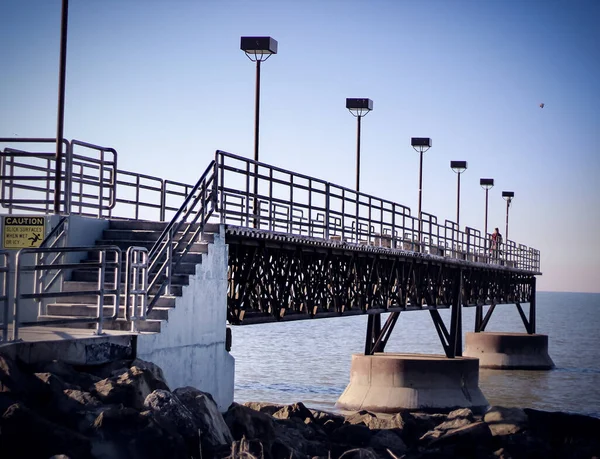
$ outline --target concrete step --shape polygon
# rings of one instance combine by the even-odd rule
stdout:
[[[92,317],[96,316],[97,306],[94,304],[60,303],[56,303],[47,305],[47,316],[52,317],[64,316],[81,317]],[[168,320],[169,310],[174,308],[165,308],[154,306],[146,319],[159,320]],[[114,313],[114,307],[105,305],[103,309],[103,313],[105,317],[111,317]],[[118,316],[120,318],[125,318],[125,313],[124,308],[120,306]]]
[[[109,225],[109,229],[120,229],[129,230],[133,229],[144,230],[157,231],[161,232],[167,227],[168,223],[166,222],[145,221],[139,220],[110,220]]]
[[[94,295],[80,295],[75,297],[69,298],[64,298],[60,301],[68,301],[69,304],[76,304],[93,305],[95,306],[97,299]],[[154,308],[174,308],[176,303],[176,296],[163,295],[159,298],[155,304]],[[106,297],[104,301],[105,306],[113,307],[113,297]],[[120,295],[119,305],[124,307],[125,301],[124,295]]]
[[[91,282],[97,282],[98,278],[98,271],[95,269],[90,270],[83,268],[85,269],[77,269],[72,272],[71,281]],[[171,276],[171,281],[172,285],[189,285],[189,274],[175,274]],[[113,282],[114,278],[114,272],[106,272],[106,282]],[[126,274],[124,270],[121,271],[120,283],[124,284],[126,278]],[[163,275],[158,278],[162,281],[167,277]]]
[[[138,321],[138,330],[141,332],[147,332],[160,333],[162,320],[146,320],[144,321]],[[131,323],[122,319],[114,321],[109,321],[103,322],[103,328],[107,330],[116,330],[127,331],[131,330]],[[75,323],[59,324],[55,327],[65,328],[88,329],[96,329],[96,323],[91,322],[89,323]],[[77,316],[40,316],[40,320],[65,319],[71,319],[69,318],[77,319]]]
[[[103,240],[126,240],[143,241],[154,244],[158,240],[162,233],[161,231],[145,230],[108,229],[103,231]],[[203,232],[201,240],[205,242],[214,242],[214,233]],[[194,233],[190,232],[183,238],[186,241],[190,241]],[[184,234],[181,232],[177,234],[177,239],[181,238]]]
[[[101,239],[96,241],[95,246],[117,246],[124,252],[130,247],[135,246],[144,247],[149,250],[151,250],[154,244],[154,242],[136,240],[115,240]],[[208,243],[203,241],[191,244],[189,248],[189,252],[194,253],[208,253]]]
[[[110,220],[109,229],[122,230],[144,230],[161,232],[168,226],[169,222],[160,222],[136,220]],[[207,232],[218,233],[220,224],[212,221],[205,224],[204,231]]]
[[[65,281],[63,284],[63,291],[68,292],[76,292],[84,290],[94,290],[98,287],[96,282],[72,281]],[[174,296],[182,296],[182,285],[171,285],[171,294]],[[154,294],[157,289],[153,288],[150,292],[150,294]],[[73,302],[79,302],[71,300]]]

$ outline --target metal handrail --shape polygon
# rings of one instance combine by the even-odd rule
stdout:
[[[184,256],[189,252],[192,245],[200,238],[203,233],[205,225],[215,209],[216,205],[215,188],[212,184],[216,182],[215,161],[212,161],[195,185],[149,252],[149,281],[148,290],[152,291],[147,310],[148,314],[163,293],[169,294],[173,272],[179,265]]]
[[[39,248],[25,248],[18,251],[16,257],[12,340],[17,340],[19,328],[46,325],[53,325],[79,323],[96,323],[96,334],[103,334],[103,321],[108,320],[113,321],[117,319],[119,308],[121,269],[122,256],[120,248],[113,246],[97,246],[95,247]],[[97,295],[97,313],[95,317],[83,317],[62,319],[28,321],[20,322],[20,304],[22,300],[31,299],[60,298],[81,296],[84,295]],[[22,293],[23,275],[28,272],[33,273],[49,269],[73,269],[82,267],[96,269],[98,270],[98,281],[96,289],[74,291]],[[52,252],[94,252],[98,253],[99,260],[82,263],[59,263],[48,266],[33,264],[26,264],[24,257],[29,254],[51,253]],[[104,303],[105,297],[114,297],[113,315],[104,318]],[[111,282],[107,279],[108,272],[112,272],[114,277],[111,285],[107,289],[106,284]],[[113,256],[115,260],[106,260],[109,253]],[[38,320],[40,311],[38,309]]]
[[[492,264],[530,272],[539,272],[539,251],[507,240],[503,257],[497,257],[489,249],[488,236],[473,228],[466,227],[463,232],[456,223],[447,220],[439,224],[436,216],[422,211],[422,228],[420,232],[418,217],[412,216],[408,207],[321,180],[222,151],[217,151],[216,167],[218,171],[218,211],[221,223],[272,231],[283,229],[291,235],[317,235],[321,238],[352,245],[382,247],[382,235],[386,235],[386,250],[407,250],[428,255],[480,263]]]
[[[0,323],[0,328],[2,332],[2,341],[7,343],[8,339],[9,309],[8,286],[8,279],[10,272],[10,261],[9,252],[3,249],[0,253],[0,258],[1,262],[0,267],[0,305],[2,305],[2,320]]]
[[[125,288],[124,297],[125,295],[125,317],[127,321],[131,321],[131,331],[137,332],[137,321],[142,320],[146,320],[147,314],[148,290],[148,269],[149,265],[148,250],[144,247],[140,247],[132,246],[127,249],[126,256],[126,265]]]
[[[65,276],[63,269],[54,269],[50,267],[63,261],[65,254],[63,251],[53,251],[46,254],[42,252],[36,254],[36,265],[44,265],[48,267],[48,272],[39,271],[35,272],[34,293],[40,292],[44,293],[50,291],[59,279],[61,286]],[[68,235],[68,231],[69,221],[67,217],[63,216],[52,230],[44,239],[38,248],[46,248],[55,249],[65,247]],[[40,314],[46,314],[46,303],[40,299],[36,299],[40,304]],[[49,257],[49,261],[45,260]]]
[[[381,235],[386,235],[385,244],[392,250],[408,250],[441,257],[495,264],[513,269],[540,272],[539,251],[522,245],[512,246],[499,257],[494,257],[490,249],[489,236],[467,228],[461,231],[456,224],[447,220],[443,224],[433,215],[423,212],[422,228],[420,232],[418,217],[412,215],[409,207],[302,174],[297,173],[218,150],[216,156],[219,187],[215,194],[221,222],[234,225],[274,231],[338,241],[342,243],[376,245],[381,243]],[[115,169],[114,184],[114,207],[110,209],[110,197],[102,198],[102,181],[91,176],[72,176],[73,183],[85,183],[87,188],[100,187],[98,192],[91,191],[84,195],[74,194],[76,201],[69,204],[68,212],[92,216],[79,204],[86,199],[106,204],[98,213],[111,218],[132,218],[165,221],[173,211],[176,217],[194,193],[191,185]],[[18,177],[10,176],[1,191],[13,198]],[[28,207],[22,202],[15,200],[8,203],[9,211]],[[73,140],[73,145],[92,145]],[[0,139],[0,142],[15,142],[15,139]],[[48,165],[47,177],[51,177],[52,171]],[[126,216],[119,212],[133,210]],[[101,169],[94,162],[95,172]],[[258,183],[258,190],[254,191],[254,183]]]

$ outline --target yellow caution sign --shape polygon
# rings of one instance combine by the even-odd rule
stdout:
[[[14,249],[38,247],[40,246],[45,236],[45,217],[33,217],[5,216],[3,219],[2,232],[3,238],[3,248],[8,249]]]

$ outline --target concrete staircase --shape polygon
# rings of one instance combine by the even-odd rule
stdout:
[[[162,322],[168,320],[169,312],[176,304],[176,298],[182,296],[183,286],[188,285],[190,275],[196,274],[196,265],[202,263],[203,255],[208,252],[208,245],[214,241],[214,234],[219,231],[218,224],[209,223],[205,225],[202,240],[193,244],[174,273],[171,279],[171,294],[160,297],[145,321],[138,321],[138,331],[160,333]],[[113,245],[119,247],[123,254],[123,262],[121,272],[121,292],[124,292],[125,268],[125,253],[130,246],[145,247],[150,250],[168,224],[161,222],[119,220],[110,220],[108,229],[104,230],[102,238],[96,241],[97,246]],[[40,320],[97,316],[96,295],[81,295],[63,299],[59,302],[47,305],[47,315],[40,316]],[[75,292],[97,288],[98,275],[97,270],[83,267],[72,271],[70,280],[63,282],[62,291]],[[105,330],[131,330],[131,323],[125,319],[124,302],[124,295],[121,293],[118,320],[102,322]],[[105,297],[104,316],[109,317],[114,314],[114,302],[112,297]],[[95,328],[96,323],[79,323],[64,325],[70,328]],[[95,252],[89,252],[87,261],[99,255]],[[114,280],[114,276],[111,272],[106,279],[111,282]],[[157,292],[155,288],[149,292],[150,296]]]

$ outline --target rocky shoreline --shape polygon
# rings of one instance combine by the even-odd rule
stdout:
[[[297,459],[302,458],[403,458],[407,459],[428,458],[600,458],[600,419],[580,415],[515,408],[491,407],[484,413],[475,413],[465,408],[446,413],[403,412],[393,415],[383,415],[361,411],[343,415],[309,409],[301,403],[286,405],[253,402],[242,404],[235,403],[224,413],[220,413],[210,395],[187,386],[170,391],[158,366],[140,360],[115,362],[100,366],[79,368],[57,361],[30,367],[0,355],[0,458],[60,458],[76,459],[233,458]]]

